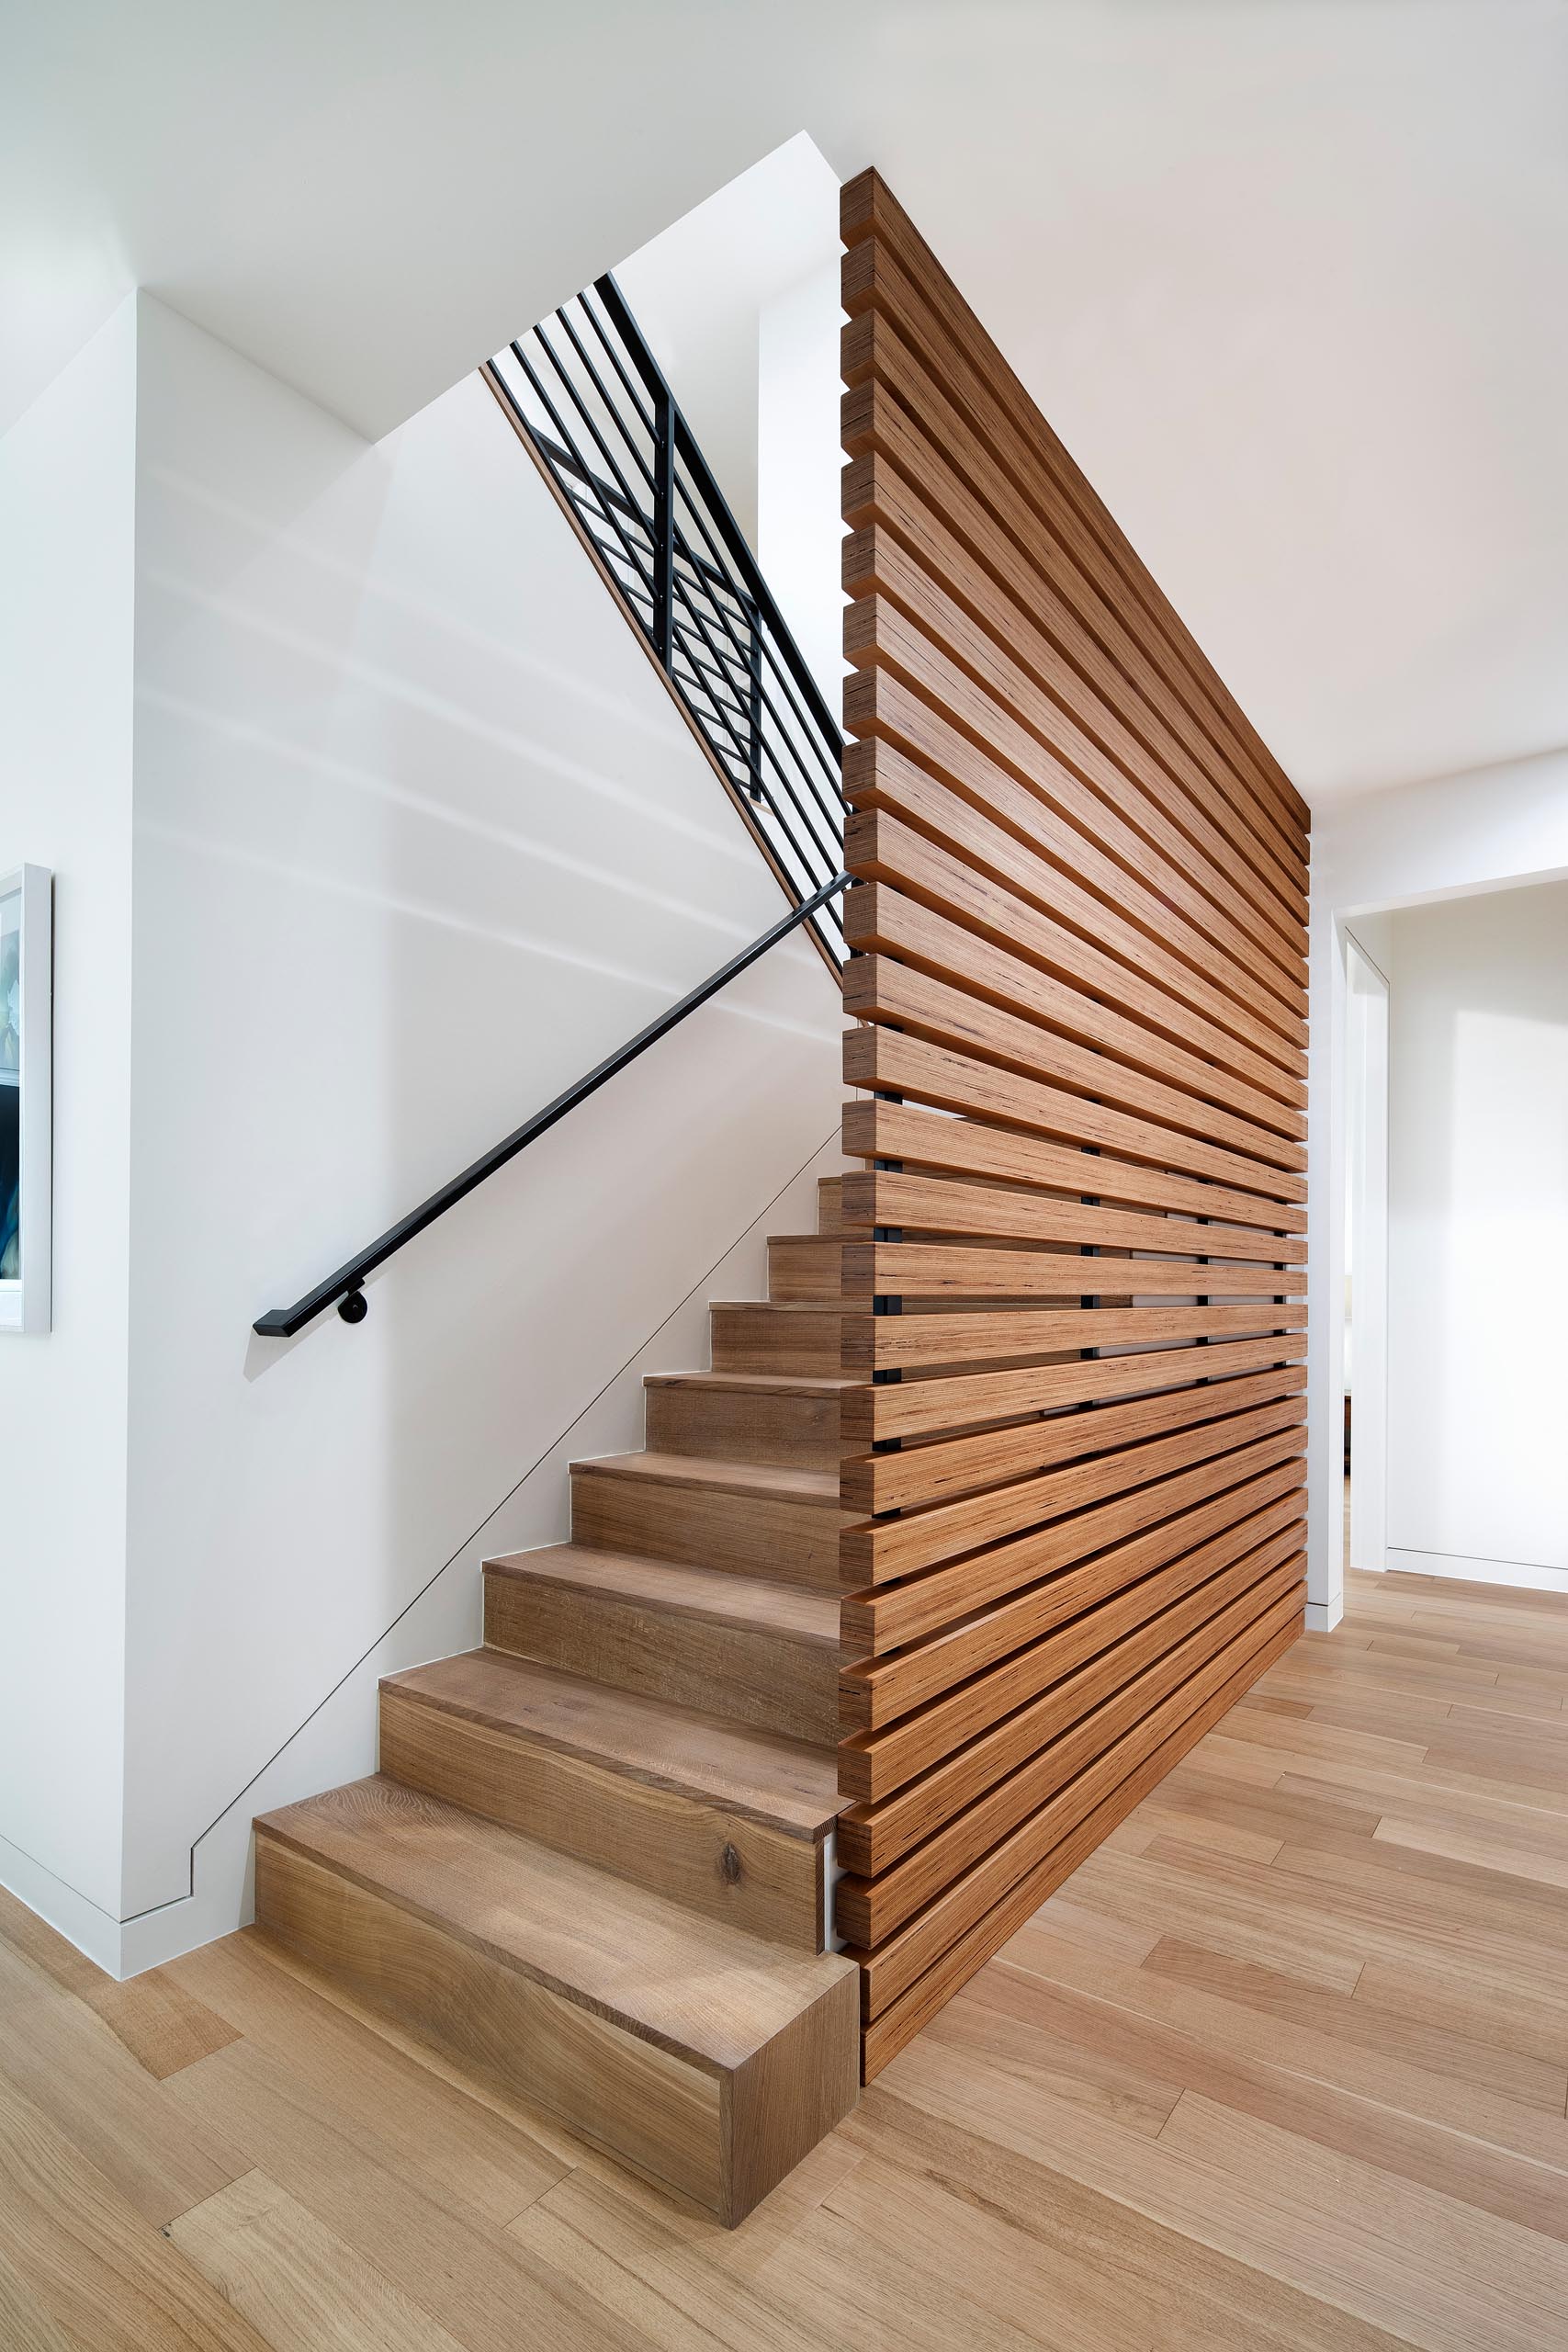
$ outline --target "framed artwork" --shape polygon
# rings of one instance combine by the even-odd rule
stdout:
[[[52,876],[43,868],[26,865],[0,880],[0,1334],[48,1332],[51,1316],[51,1165]]]

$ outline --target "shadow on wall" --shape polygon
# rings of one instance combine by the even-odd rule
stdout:
[[[510,1493],[403,1608],[398,1618],[348,1668],[290,1736],[195,1839],[189,1856],[189,1899],[159,1905],[127,1923],[121,1971],[132,1975],[247,1921],[254,1913],[254,1819],[255,1815],[375,1769],[377,1687],[381,1676],[474,1645],[482,1638],[480,1566],[485,1556],[558,1541],[568,1532],[568,1470],[572,1460],[635,1449],[642,1440],[645,1374],[682,1369],[706,1360],[708,1299],[759,1295],[766,1285],[765,1244],[769,1231],[813,1229],[818,1179],[843,1166],[835,1131],[626,1363],[623,1363],[524,1474]]]
[[[126,1914],[150,1913],[186,1895],[191,1846],[468,1534],[836,1127],[840,1013],[834,984],[809,945],[789,942],[408,1250],[373,1286],[365,1326],[326,1321],[262,1363],[248,1333],[256,1314],[299,1295],[777,917],[781,897],[671,703],[482,387],[464,383],[376,450],[155,303],[143,303],[137,806]]]

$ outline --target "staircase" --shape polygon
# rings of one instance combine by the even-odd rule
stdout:
[[[466,2069],[558,2115],[587,2139],[734,2224],[855,2104],[859,2077],[858,1972],[825,1946],[838,1787],[840,1319],[840,1178],[822,1182],[818,1234],[769,1241],[769,1300],[712,1306],[712,1368],[646,1382],[646,1451],[573,1466],[571,1541],[485,1564],[485,1647],[388,1679],[381,1687],[379,1773],[257,1821],[257,1926]]]

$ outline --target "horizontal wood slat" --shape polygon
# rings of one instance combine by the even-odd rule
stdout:
[[[1036,1698],[878,1803],[857,1802],[839,1816],[839,1860],[847,1872],[871,1878],[888,1867],[1008,1773],[1072,1730],[1075,1742],[1064,1776],[1093,1754],[1091,1717],[1103,1698],[1162,1657],[1286,1562],[1299,1558],[1303,1523],[1288,1498],[1226,1531],[1190,1555],[1189,1566],[1204,1579],[1189,1589],[1173,1589],[1171,1580],[1150,1575],[1104,1608],[1100,1619],[1071,1624],[1031,1654],[1031,1679],[1049,1678]],[[874,1742],[866,1757],[874,1774],[878,1761]]]
[[[924,1232],[995,1236],[1034,1240],[1266,1262],[1274,1265],[1304,1264],[1305,1242],[1296,1237],[1266,1237],[1246,1227],[1168,1216],[1140,1216],[1103,1205],[1085,1206],[1081,1202],[920,1177],[901,1172],[846,1177],[840,1197],[840,1217],[844,1227],[886,1226],[912,1227]]]
[[[1204,1319],[1189,1323],[1180,1344],[1205,1347],[1201,1355],[1156,1348],[1073,1361],[1037,1362],[1023,1368],[947,1373],[875,1386],[868,1402],[873,1444],[1015,1416],[1219,1377],[1303,1357],[1304,1340],[1288,1328],[1279,1336],[1242,1341],[1225,1338],[1215,1310],[1196,1310]],[[844,1317],[844,1368],[898,1371],[953,1365],[969,1357],[1049,1356],[1051,1350],[1091,1345],[1099,1326],[1023,1309],[998,1308],[987,1315],[952,1314],[938,1321],[920,1315]],[[1153,1316],[1160,1311],[1100,1307],[1108,1331],[1122,1314]],[[1303,1329],[1299,1306],[1295,1310],[1296,1330]]]
[[[1264,1091],[1112,1010],[953,923],[917,900],[873,882],[850,893],[845,913],[852,918],[851,945],[869,956],[881,949],[902,967],[962,988],[983,1006],[1001,1010],[1161,1081],[1175,1092],[1235,1109],[1244,1117],[1288,1135],[1301,1136],[1305,1088],[1280,1080],[1276,1091]]]
[[[991,1178],[1018,1186],[1080,1197],[1084,1189],[1080,1153],[1019,1133],[943,1116],[893,1102],[854,1102],[845,1105],[842,1128],[845,1152],[852,1157]],[[1304,1206],[1277,1203],[1153,1167],[1102,1155],[1095,1158],[1093,1179],[1097,1196],[1103,1202],[1162,1207],[1190,1217],[1206,1216],[1297,1235],[1306,1233]]]
[[[1102,1793],[1107,1793],[1215,1687],[1228,1679],[1248,1645],[1246,1633],[1191,1673],[1185,1684],[1156,1706],[1081,1774],[1063,1794],[956,1878],[912,1920],[865,1957],[866,2013],[873,2018],[897,1997],[955,1937],[1057,1843]],[[1281,1622],[1301,1608],[1304,1590],[1299,1581],[1279,1608]],[[1263,1626],[1273,1631],[1267,1615]]]
[[[1268,1500],[1298,1484],[1305,1437],[1297,1428],[1256,1442],[1235,1453],[1089,1508],[1030,1534],[1017,1536],[933,1572],[914,1588],[896,1584],[881,1602],[888,1616],[881,1645],[906,1639],[908,1646],[862,1659],[844,1669],[840,1682],[840,1720],[845,1729],[880,1728],[1030,1641],[1068,1611],[1081,1592],[1062,1573],[1074,1563],[1102,1549],[1114,1554],[1121,1541],[1190,1509],[1229,1509]],[[1099,1561],[1084,1590],[1096,1601],[1118,1585],[1121,1562]],[[874,1616],[877,1602],[862,1604]]]
[[[974,1054],[1026,1077],[1039,1077],[1094,1100],[1116,1104],[1186,1133],[1205,1136],[1269,1165],[1298,1170],[1304,1162],[1304,1119],[1280,1106],[1275,1115],[1284,1133],[1242,1118],[1206,1101],[1190,1098],[1145,1073],[1132,1069],[888,956],[857,954],[845,975],[844,1011],[862,1022],[881,1023],[942,1046]]]
[[[1026,791],[897,676],[882,669],[861,673],[845,683],[845,721],[862,736],[886,741],[941,784],[953,814],[950,836],[985,861],[978,870],[1054,920],[1103,944],[1121,961],[1156,975],[1164,988],[1228,1033],[1289,1069],[1306,1045],[1304,1022],[1287,1013],[1259,1010],[1241,986],[1230,991],[1208,973],[1229,969],[1222,958],[1206,967],[1211,949],[1169,909],[1162,910],[1157,896],[1139,892],[1128,879],[1112,898],[1075,879],[1074,868],[1060,862],[1076,854],[1069,828],[1046,825]],[[1109,893],[1117,889],[1114,874],[1096,870],[1090,878]],[[852,799],[860,764],[852,761],[848,773]]]
[[[907,456],[909,429],[928,446],[944,448],[955,471],[965,468],[981,486],[979,503],[1015,537],[1022,518],[1018,500],[1009,502],[1003,476],[981,456],[971,465],[972,450],[953,430],[957,413],[933,389],[931,379],[898,335],[874,321],[844,336],[850,371],[876,370],[876,379],[845,394],[845,447],[852,457],[878,447]],[[1222,838],[1193,794],[1146,769],[1143,790],[1101,755],[1090,770],[1097,793],[1126,823],[1202,875],[1206,857],[1215,854]],[[1235,894],[1238,910],[1286,938],[1302,903],[1299,890],[1277,894],[1255,880],[1248,890]],[[1060,572],[1070,600],[1103,644],[1124,650],[1130,639],[1067,563]],[[1060,552],[1047,536],[1035,541],[1035,565],[1056,560]],[[969,588],[974,566],[961,561],[953,574],[955,588]],[[1083,741],[1059,704],[1057,729]],[[1182,808],[1188,821],[1185,830],[1173,824],[1165,810]],[[1107,831],[1114,840],[1122,829],[1107,821]],[[933,477],[940,496],[944,486],[940,472]],[[992,676],[1006,676],[1007,671],[993,667]]]
[[[844,520],[852,527],[843,546],[842,586],[847,596],[886,585],[876,570],[874,532],[880,526],[930,564],[946,564],[950,587],[975,616],[1005,635],[1044,684],[1071,696],[1076,681],[1117,708],[1119,717],[1169,774],[1179,775],[1202,734],[1131,650],[1124,671],[1036,564],[1032,556],[949,469],[943,453],[885,390],[871,384],[845,403],[846,445],[852,456],[842,475]],[[1307,870],[1304,857],[1266,829],[1240,829],[1244,853],[1279,901],[1287,922],[1299,925],[1305,919]],[[1071,667],[1065,673],[1055,667],[1058,650]],[[1117,641],[1113,624],[1106,644]]]
[[[1123,1688],[1120,1679],[1132,1671],[1126,1644],[1116,1643],[1095,1661],[1100,1685],[1111,1693],[1081,1722],[1071,1738],[1053,1738],[1014,1772],[943,1826],[928,1816],[924,1832],[902,1861],[885,1861],[875,1876],[848,1876],[836,1889],[837,1930],[851,1945],[877,1945],[943,1891],[951,1880],[1032,1815],[1040,1826],[1047,1800],[1084,1771],[1067,1804],[1089,1810],[1097,1786],[1111,1786],[1121,1775],[1113,1742],[1146,1724],[1155,1710],[1201,1671],[1223,1647],[1292,1592],[1303,1573],[1303,1559],[1298,1552],[1251,1582],[1252,1558],[1210,1587],[1156,1623],[1156,1636],[1173,1645]],[[1198,1629],[1179,1639],[1174,1627],[1178,1617]]]
[[[1260,1374],[1180,1386],[1118,1404],[1092,1405],[953,1437],[917,1442],[877,1453],[851,1454],[841,1465],[840,1499],[845,1508],[884,1514],[908,1512],[917,1505],[968,1495],[1077,1457],[1303,1391],[1303,1368],[1289,1364]],[[841,1434],[849,1445],[871,1443],[870,1399],[877,1392],[866,1387],[848,1394],[840,1412]]]
[[[976,1607],[1011,1555],[1000,1539],[1060,1519],[1070,1545],[1090,1521],[1089,1506],[1202,1463],[1213,1464],[1212,1484],[1220,1484],[1225,1455],[1242,1461],[1242,1451],[1257,1441],[1304,1425],[1304,1399],[1299,1393],[1119,1448],[1114,1447],[1035,1476],[972,1493],[955,1501],[900,1514],[897,1526],[846,1530],[840,1543],[845,1577],[863,1564],[868,1582],[892,1588],[881,1595],[855,1594],[842,1602],[842,1634],[874,1654],[929,1629],[934,1584],[916,1572],[990,1544],[994,1548],[963,1565],[968,1607]],[[1153,1514],[1162,1516],[1162,1487],[1152,1487]],[[931,1624],[953,1612],[939,1610]]]
[[[838,1926],[862,1967],[868,2079],[1301,1629],[1304,1560],[1306,817],[1299,798],[876,174],[843,190],[847,724],[846,1076],[845,1155],[868,1164],[841,1185],[843,1527]]]
[[[922,594],[905,582],[908,611],[874,591],[850,605],[845,630],[845,655],[856,667],[895,677],[1000,770],[984,801],[1028,842],[1063,856],[1094,893],[1158,940],[1158,909],[1175,913],[1174,944],[1185,960],[1198,961],[1203,939],[1224,950],[1226,988],[1268,1020],[1288,1029],[1304,1021],[1305,991],[1291,963],[1299,937],[1289,946],[1264,918],[1253,924],[1232,918],[1224,866],[1198,865],[1201,884],[1190,879],[1195,862],[1178,837],[1156,820],[1146,838],[1136,829],[1137,796],[1120,790],[1121,772],[1043,698],[1014,662],[978,629],[956,603],[931,587]],[[953,771],[955,784],[973,772],[967,763]]]
[[[868,2084],[959,1988],[986,1962],[1248,1689],[1300,1635],[1304,1582],[1277,1613],[1283,1622],[1234,1668],[1226,1680],[1139,1763],[1093,1811],[987,1910],[936,1959],[927,1958],[910,1988],[869,2019],[863,2040],[863,2078]],[[863,2009],[870,2009],[870,1971],[863,1957]],[[1232,1655],[1247,1646],[1237,1642]]]
[[[897,1292],[908,1299],[942,1298],[1124,1295],[1131,1288],[1142,1294],[1242,1293],[1251,1299],[1287,1297],[1304,1289],[1305,1269],[1196,1264],[1190,1258],[1156,1259],[1147,1255],[1085,1258],[1073,1252],[1022,1245],[993,1250],[967,1240],[943,1246],[905,1241],[894,1244],[846,1243],[842,1250],[844,1295]],[[1241,1328],[1259,1329],[1259,1318],[1239,1306],[1230,1312]],[[1067,1344],[1111,1343],[1112,1333],[1086,1333]],[[984,1350],[994,1354],[1022,1352],[1016,1340],[1011,1347]],[[951,1320],[937,1336],[940,1340],[953,1336]],[[987,1319],[994,1333],[1006,1329]],[[1263,1323],[1288,1318],[1263,1317]]]
[[[1039,1640],[883,1731],[865,1731],[847,1736],[841,1748],[840,1789],[875,1807],[914,1778],[962,1755],[979,1734],[1001,1722],[1052,1684],[1051,1654],[1043,1646],[1049,1625]],[[1166,1598],[1176,1599],[1225,1564],[1301,1521],[1303,1507],[1298,1488],[1276,1477],[1272,1495],[1238,1490],[1212,1501],[1179,1522],[1172,1521],[1116,1548],[1116,1558],[1103,1566],[1082,1564],[1060,1585],[1061,1623],[1069,1623],[1080,1602],[1083,1611],[1160,1570]],[[1090,1644],[1101,1638],[1104,1628],[1091,1622],[1085,1631]]]
[[[1009,550],[1001,548],[1002,581],[967,559],[960,541],[896,467],[874,451],[856,461],[845,484],[845,513],[854,523],[842,546],[841,586],[852,599],[875,592],[897,603],[918,596],[920,576],[942,567],[969,617],[1004,643],[1036,684],[1068,712],[1129,775],[1160,788],[1159,774],[1185,786],[1224,831],[1224,799],[1174,730],[1127,688],[1091,636],[1047,593],[1038,619],[1006,582]],[[1305,864],[1265,827],[1244,827],[1238,845],[1249,869],[1246,893],[1280,931],[1281,916],[1299,932],[1305,902]],[[1118,694],[1128,703],[1125,716],[1115,707]]]
[[[1089,1148],[1145,1159],[1238,1189],[1252,1188],[1274,1200],[1296,1203],[1305,1200],[1305,1177],[1292,1170],[1275,1168],[1065,1090],[900,1033],[869,1025],[845,1034],[843,1068],[846,1084],[880,1092],[896,1092],[956,1114],[987,1116],[1057,1140],[1070,1140]]]
[[[1260,1051],[1245,1040],[1245,1014],[1232,1029],[1224,999],[1144,943],[1083,895],[1044,878],[1051,869],[1035,866],[998,827],[988,831],[961,813],[965,804],[919,771],[905,754],[880,742],[851,746],[845,761],[852,801],[863,750],[874,754],[874,788],[865,790],[847,831],[854,873],[863,880],[885,880],[906,896],[977,933],[991,948],[1038,967],[1125,1013],[1169,1045],[1190,1047],[1216,1068],[1235,1072],[1296,1107],[1303,1098],[1305,1054],[1263,1032]],[[1004,967],[987,966],[1000,981]]]

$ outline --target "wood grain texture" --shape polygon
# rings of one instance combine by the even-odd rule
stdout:
[[[568,2117],[574,2128],[731,2222],[749,2210],[853,2102],[853,2041],[844,2017],[854,1997],[853,1973],[835,1956],[793,1953],[682,1912],[661,1895],[608,1881],[603,1872],[378,1778],[269,1816],[258,1825],[257,1919],[266,1931],[447,2053]]]
[[[1304,1491],[1306,815],[1293,790],[885,184],[869,171],[842,191],[846,716],[847,1031],[844,1152],[868,1164],[840,1189],[840,1407],[841,1605],[840,1927],[863,1967],[868,2080],[1302,1630]],[[1394,1817],[1386,1843],[1461,1860],[1468,1827]],[[779,1258],[794,1295],[830,1295],[835,1262],[820,1250]],[[1235,1856],[1278,1850],[1267,1831],[1227,1824]]]
[[[982,1126],[971,1121],[942,1117],[898,1101],[865,1101],[846,1104],[843,1115],[844,1149],[856,1157],[991,1178],[1020,1190],[1027,1188],[1077,1200],[1082,1196],[1081,1152],[1012,1130]],[[1230,1224],[1253,1225],[1273,1234],[1305,1235],[1305,1208],[1193,1179],[1149,1164],[1100,1153],[1094,1170],[1097,1201],[1164,1208],[1189,1217],[1211,1216]]]
[[[379,1768],[404,1784],[468,1809],[759,1936],[809,1951],[822,1948],[822,1845],[833,1811],[818,1804],[813,1831],[802,1834],[795,1818],[767,1817],[775,1779],[804,1780],[803,1763],[821,1767],[817,1751],[613,1690],[495,1653],[479,1652],[382,1685],[379,1710]],[[506,1686],[513,1672],[529,1679],[525,1698]],[[742,1810],[727,1798],[738,1787],[750,1802]],[[548,1678],[543,1704],[536,1695],[539,1678]]]
[[[838,1542],[841,1524],[836,1468],[705,1460],[652,1451],[574,1464],[570,1476],[573,1542],[826,1590],[836,1587]]]
[[[1035,1025],[1057,1029],[1092,1050],[1096,1077],[1114,1085],[1120,1063],[1164,1081],[1168,1100],[1177,1106],[1176,1125],[1191,1116],[1180,1095],[1232,1106],[1248,1117],[1299,1136],[1304,1090],[1284,1080],[1259,1086],[1186,1048],[1186,1042],[1164,1035],[1156,1039],[1139,1022],[1070,986],[1036,963],[1009,953],[994,939],[978,936],[929,905],[874,880],[852,895],[848,910],[852,944],[861,953],[882,951],[899,959],[901,967],[962,986],[976,1001],[966,1017],[973,1021],[984,1005],[1001,1023],[997,1032],[1036,1046]],[[911,993],[905,999],[914,1019],[921,1018]],[[1013,1022],[1008,1008],[1021,1009],[1026,1018]],[[876,805],[897,804],[887,795]]]
[[[765,1731],[828,1745],[835,1736],[839,1612],[832,1594],[625,1554],[561,1545],[486,1563],[485,1629],[488,1645],[620,1688],[706,1712],[718,1712]]]
[[[28,2352],[262,2352],[405,2340],[496,2352],[1538,2352],[1558,2342],[1568,2298],[1568,2007],[1562,1985],[1562,1891],[1548,1879],[1390,1843],[1377,1826],[1468,1804],[1505,1828],[1517,1804],[1486,1790],[1530,1790],[1546,1863],[1567,1820],[1568,1660],[1552,1597],[1351,1575],[1344,1628],[1289,1648],[1106,1833],[946,2005],[877,2019],[874,2055],[907,2033],[856,2109],[732,2233],[682,2198],[617,2169],[529,2096],[478,2080],[254,1930],[224,1939],[159,1970],[160,1992],[227,2039],[159,2081],[108,2030],[111,1984],[18,1906],[0,1903],[5,2008],[17,2030],[0,2051],[0,2343]],[[175,2116],[188,2148],[207,2152],[164,2225],[137,2168],[164,2174],[161,2146],[127,2109],[106,2132],[79,2087],[127,2065]],[[1474,1702],[1508,1689],[1527,1645],[1547,1710],[1505,1718]],[[39,2005],[51,2017],[50,2063],[17,2083]],[[1310,1649],[1318,1686],[1309,1703],[1292,1673]],[[1508,1779],[1479,1770],[1504,1742]]]

